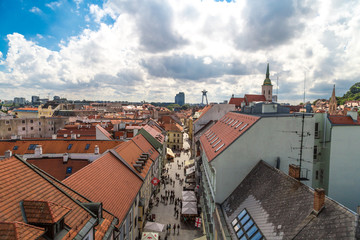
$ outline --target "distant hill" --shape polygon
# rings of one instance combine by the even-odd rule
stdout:
[[[343,96],[344,97],[337,97],[336,96],[338,105],[343,105],[346,101],[359,100],[360,100],[360,82],[359,82],[357,83],[356,83],[352,86],[350,88]]]

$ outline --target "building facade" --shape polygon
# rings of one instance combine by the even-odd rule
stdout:
[[[181,106],[185,104],[185,96],[184,92],[178,92],[180,93],[176,94],[175,99],[175,104],[177,104]]]

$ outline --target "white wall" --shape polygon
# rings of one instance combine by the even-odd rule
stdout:
[[[360,126],[332,126],[330,158],[329,169],[329,187],[328,196],[355,211],[358,205],[360,205],[360,156],[359,152],[360,134]]]
[[[288,116],[290,117],[266,117],[262,118],[223,152],[218,155],[210,164],[215,168],[216,172],[216,203],[222,203],[241,182],[257,163],[260,159],[275,167],[277,158],[280,157],[280,170],[288,173],[289,164],[299,164],[298,160],[294,160],[299,158],[300,136],[293,131],[301,132],[301,117]],[[308,175],[309,181],[303,181],[304,184],[311,186],[312,178],[312,168],[314,137],[314,117],[306,117],[305,122],[304,133],[308,132],[312,135],[304,138],[304,142],[303,146],[309,148],[303,150],[303,158],[309,162],[302,161],[302,168],[306,168],[309,170]]]
[[[231,111],[235,111],[235,104],[214,104],[203,116],[194,122],[194,133],[195,133],[208,123],[209,121],[214,120],[218,120],[224,116],[227,113]]]

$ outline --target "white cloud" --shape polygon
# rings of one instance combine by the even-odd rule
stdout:
[[[32,7],[29,11],[35,14],[41,14],[42,13],[41,9],[37,8],[39,7],[33,6],[35,7]]]
[[[51,3],[45,4],[45,5],[53,10],[56,10],[54,9],[59,8],[62,4],[62,2],[60,1],[56,1],[52,2],[49,2]]]
[[[258,14],[249,16],[244,13],[255,6],[263,4],[261,0],[226,2],[184,0],[180,1],[109,0],[101,7],[93,4],[88,7],[92,18],[88,18],[88,25],[92,19],[100,26],[97,30],[85,29],[80,35],[60,41],[60,51],[51,51],[15,33],[8,36],[9,50],[6,58],[2,58],[6,71],[0,72],[0,84],[10,83],[9,90],[0,94],[8,98],[23,94],[29,98],[31,94],[52,92],[74,99],[82,99],[173,101],[175,94],[179,91],[185,91],[187,102],[201,102],[201,90],[208,89],[209,102],[228,100],[231,95],[242,96],[246,93],[259,93],[265,76],[266,62],[270,62],[271,77],[275,86],[277,75],[279,79],[279,101],[297,103],[302,101],[302,82],[306,71],[308,100],[330,96],[331,84],[336,83],[339,88],[339,95],[359,79],[360,53],[360,3],[356,2],[343,3],[320,0],[316,2],[298,1],[287,2],[286,9],[275,1],[270,9],[259,9]],[[111,26],[102,21],[108,16],[115,20]],[[280,31],[269,31],[265,27],[276,29],[276,23],[282,23]],[[83,1],[78,0],[76,5],[80,6]],[[250,33],[247,37],[244,33]]]

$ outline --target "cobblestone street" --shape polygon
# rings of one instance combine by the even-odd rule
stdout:
[[[191,240],[202,236],[202,228],[197,228],[192,224],[186,224],[180,221],[181,208],[178,205],[177,208],[179,211],[179,216],[176,220],[174,213],[175,203],[170,204],[170,199],[167,205],[161,202],[159,202],[158,206],[154,206],[151,211],[151,214],[155,214],[156,216],[155,222],[157,222],[165,225],[164,231],[160,235],[162,240],[164,240],[166,235],[167,235],[167,239],[176,239]],[[175,194],[175,198],[181,198],[182,190],[185,183],[185,177],[183,167],[178,170],[178,162],[180,166],[185,163],[185,161],[190,159],[190,152],[187,153],[181,152],[180,157],[175,157],[174,162],[166,164],[166,169],[169,169],[168,173],[171,179],[176,181],[174,187],[168,183],[165,189],[162,183],[160,187],[161,189],[157,196],[161,200],[161,195],[165,196],[165,190],[174,190]],[[189,147],[188,139],[187,134],[184,134],[184,149],[188,149]],[[174,236],[173,224],[180,225],[180,230],[178,235],[177,232],[177,228]],[[180,175],[180,179],[184,179],[184,184],[180,186],[179,179],[176,179],[175,173]],[[171,230],[169,234],[166,234],[166,225],[171,223]]]

